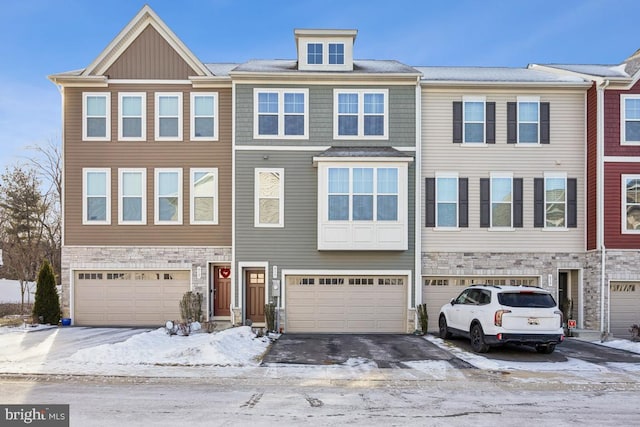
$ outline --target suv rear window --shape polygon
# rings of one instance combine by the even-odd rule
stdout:
[[[512,307],[526,307],[547,308],[551,308],[556,305],[554,299],[550,294],[537,292],[504,292],[498,294],[498,302],[502,305]]]

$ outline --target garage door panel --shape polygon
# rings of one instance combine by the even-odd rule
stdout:
[[[611,313],[610,320],[611,324],[610,328],[613,335],[620,338],[630,338],[631,334],[629,331],[630,327],[635,324],[640,324],[640,311],[638,307],[640,307],[640,282],[619,282],[612,281],[610,284],[610,294],[611,298],[610,305]]]

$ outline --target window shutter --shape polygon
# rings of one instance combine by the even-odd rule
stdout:
[[[541,102],[540,105],[540,144],[550,144],[550,104],[547,102]]]
[[[577,179],[573,178],[568,178],[567,181],[567,227],[572,228],[577,228]]]
[[[461,227],[468,227],[468,178],[458,178],[458,207],[459,211],[458,226]]]
[[[486,114],[486,143],[495,144],[495,102],[488,102],[485,104]]]
[[[544,227],[544,221],[545,223],[544,215],[545,211],[544,206],[544,178],[534,178],[534,227],[539,228]]]
[[[463,128],[462,117],[462,102],[458,101],[453,102],[453,143],[462,143]]]
[[[480,178],[480,227],[488,228],[490,225],[490,178]]]
[[[523,178],[513,178],[513,190],[514,194],[513,199],[513,224],[514,228],[523,228]]]
[[[435,178],[426,178],[426,216],[425,227],[435,227],[435,203],[436,205],[435,196]]]
[[[517,102],[507,102],[507,143],[513,144],[517,143]]]

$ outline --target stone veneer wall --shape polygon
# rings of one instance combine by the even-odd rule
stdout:
[[[231,247],[137,247],[129,246],[123,247],[105,246],[101,247],[65,246],[62,250],[61,281],[62,285],[61,306],[64,317],[70,317],[70,294],[71,270],[83,269],[106,270],[166,269],[182,269],[191,271],[192,291],[207,294],[207,271],[208,263],[215,262],[231,262]],[[201,277],[197,278],[197,267],[201,267]]]

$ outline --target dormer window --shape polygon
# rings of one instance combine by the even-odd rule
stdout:
[[[344,64],[344,43],[329,43],[329,64]]]
[[[323,47],[322,43],[308,43],[307,46],[307,60],[308,64],[312,64],[317,65],[323,64]]]
[[[295,34],[298,56],[298,69],[302,71],[353,71],[353,47],[357,32],[356,30],[297,29],[296,28]]]

